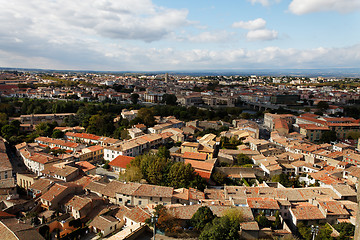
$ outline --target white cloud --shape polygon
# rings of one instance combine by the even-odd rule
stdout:
[[[229,41],[231,37],[234,34],[224,31],[218,31],[216,32],[202,32],[196,35],[194,35],[188,36],[186,40],[191,41],[189,42],[206,43],[218,43],[225,42]]]
[[[107,70],[138,70],[142,71],[153,70],[177,70],[222,69],[237,68],[241,69],[264,68],[309,68],[356,67],[360,65],[360,44],[344,48],[330,48],[298,49],[290,48],[284,49],[277,47],[268,47],[256,50],[249,50],[241,48],[214,50],[198,49],[180,50],[173,48],[141,48],[136,46],[116,44],[88,43],[87,49],[82,49],[81,46],[87,43],[82,43],[75,47],[65,50],[64,54],[67,59],[60,60],[53,55],[62,54],[59,52],[51,52],[44,57],[28,56],[21,53],[11,53],[0,50],[0,66],[9,67],[18,66],[32,68]],[[70,52],[76,52],[76,55],[71,55]]]
[[[150,0],[125,0],[121,1],[101,0],[89,0],[85,1],[77,0],[34,0],[30,1],[24,0],[13,0],[11,1],[3,1],[0,11],[0,19],[3,23],[0,28],[0,33],[20,35],[29,34],[39,37],[51,37],[69,35],[69,32],[78,36],[83,34],[90,35],[94,37],[101,37],[119,39],[129,39],[142,40],[148,42],[159,40],[164,38],[169,34],[177,29],[190,24],[190,20],[187,20],[188,11],[184,9],[172,9],[155,6]],[[21,39],[19,35],[15,37]]]
[[[289,6],[289,10],[293,13],[299,15],[315,12],[328,11],[336,11],[341,13],[345,13],[360,10],[360,1],[358,0],[292,0],[292,1]]]
[[[266,22],[265,20],[261,18],[257,18],[257,19],[246,21],[233,22],[232,27],[237,28],[241,28],[249,30],[247,34],[246,35],[247,40],[250,41],[267,41],[277,39],[278,35],[278,31],[266,29]]]
[[[278,32],[274,30],[262,29],[256,29],[258,30],[253,30],[248,32],[246,36],[249,41],[259,41],[257,40],[263,41],[267,41],[277,39],[278,35]]]
[[[233,22],[232,27],[237,28],[241,28],[251,30],[260,29],[265,28],[266,24],[266,22],[265,20],[261,18],[257,18],[257,19],[246,21]]]
[[[261,5],[266,7],[269,6],[275,2],[278,3],[281,1],[279,0],[274,0],[276,1],[268,0],[247,0],[249,1],[253,4],[260,3]]]

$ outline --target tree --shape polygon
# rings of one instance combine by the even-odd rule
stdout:
[[[47,123],[49,122],[42,122],[38,124],[37,124],[35,128],[36,129],[36,133],[40,136],[44,136],[49,137],[52,135],[53,129],[57,126],[57,122]]]
[[[158,217],[158,220],[156,226],[156,227],[165,232],[170,233],[176,232],[177,230],[181,228],[180,224],[179,219],[177,219],[167,212],[167,209],[162,205],[157,205],[155,208],[155,215],[159,216]]]
[[[147,126],[151,126],[155,125],[155,122],[154,113],[153,109],[147,108],[140,108],[138,112],[138,118]]]
[[[219,240],[217,239],[235,240],[239,239],[239,233],[238,235],[239,227],[240,227],[239,223],[235,221],[231,221],[229,217],[225,216],[220,218],[215,218],[212,222],[207,224],[201,233],[199,237],[200,240]]]
[[[306,240],[310,240],[312,237],[311,228],[306,226],[301,222],[297,224],[297,228],[299,233],[302,237],[302,238]]]
[[[6,125],[8,122],[8,117],[6,113],[1,112],[0,115],[0,127]]]
[[[257,216],[256,216],[255,220],[257,221],[260,228],[269,227],[271,226],[271,223],[266,216],[265,216],[262,214],[264,213],[260,214]]]
[[[209,207],[205,206],[202,206],[196,211],[190,220],[190,222],[191,226],[192,226],[199,231],[202,231],[206,224],[212,222],[215,217],[215,216]]]
[[[223,185],[225,182],[227,177],[224,173],[217,171],[218,172],[214,172],[211,176],[213,181],[218,185]]]
[[[109,161],[106,161],[103,167],[105,169],[109,169],[110,168]]]
[[[172,94],[164,94],[162,97],[162,102],[166,104],[167,105],[176,105],[177,103],[177,99],[176,95]]]
[[[356,140],[359,138],[360,138],[360,133],[355,131],[349,131],[346,136],[347,139],[351,139]]]
[[[137,104],[138,103],[139,95],[140,94],[134,93],[132,95],[131,93],[130,99],[133,104]]]
[[[233,207],[231,208],[227,208],[229,209],[225,210],[224,215],[225,216],[229,217],[230,221],[234,221],[239,222],[239,223],[244,221],[244,214],[242,210],[239,208]]]
[[[327,132],[323,132],[320,139],[320,142],[325,143],[329,143],[337,140],[336,132],[334,131],[325,131]]]
[[[355,230],[355,226],[353,224],[349,223],[339,223],[341,224],[336,224],[332,226],[340,233],[339,239],[348,239],[350,240],[350,237],[354,236]]]
[[[4,125],[1,129],[1,133],[4,138],[9,140],[12,136],[17,135],[18,131],[18,130],[15,126],[11,125]]]
[[[126,181],[135,182],[140,182],[140,181],[143,177],[142,172],[141,174],[141,169],[139,167],[130,165],[126,169],[125,177],[124,175]]]
[[[54,130],[51,136],[53,138],[63,138],[64,136],[64,132],[60,131],[62,130],[55,129],[57,130]]]
[[[275,222],[272,224],[274,229],[280,229],[281,227],[281,223],[279,211],[276,211],[275,216]]]
[[[324,101],[320,101],[317,105],[317,107],[319,110],[324,111],[328,109],[329,108],[329,104],[328,103]]]
[[[97,114],[90,117],[87,129],[87,132],[90,133],[102,136],[109,136],[113,133],[115,128],[113,122],[113,117],[109,114],[102,115],[98,114]]]
[[[158,157],[159,155],[159,157],[167,159],[170,158],[170,151],[164,146],[160,146],[162,147],[159,147],[157,154]]]
[[[235,160],[234,164],[237,165],[253,164],[252,160],[246,155],[242,153],[238,155]]]
[[[241,113],[240,116],[241,118],[246,119],[250,119],[251,118],[251,114],[244,112],[245,113]]]

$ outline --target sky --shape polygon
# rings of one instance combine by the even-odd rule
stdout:
[[[360,0],[170,0],[0,0],[0,67],[70,70],[119,71],[165,71],[239,69],[303,69],[326,68],[360,68]]]

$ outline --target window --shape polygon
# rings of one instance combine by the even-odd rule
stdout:
[[[142,201],[139,201],[138,204],[141,205],[142,203]]]
[[[150,198],[151,202],[153,199],[151,196]]]
[[[118,198],[120,199],[117,201],[122,202],[122,198]]]
[[[162,201],[162,197],[161,196],[159,200]]]

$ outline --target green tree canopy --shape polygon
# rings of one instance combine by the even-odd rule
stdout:
[[[64,132],[60,131],[62,130],[55,129],[57,130],[54,130],[51,136],[53,138],[63,138],[64,136]]]
[[[242,165],[249,164],[253,164],[252,160],[246,155],[242,153],[240,154],[236,157],[236,158],[234,162],[235,165]]]
[[[317,105],[317,107],[318,109],[323,111],[328,109],[329,108],[329,104],[328,103],[324,101],[320,101]]]
[[[217,240],[221,239],[228,240],[238,240],[239,236],[238,232],[240,228],[239,222],[235,221],[231,221],[229,217],[225,216],[220,218],[215,218],[212,222],[207,224],[201,233],[199,237],[200,240]]]
[[[322,133],[320,140],[320,142],[325,143],[329,143],[337,140],[336,132],[334,131],[326,131]]]
[[[204,228],[207,223],[211,223],[215,217],[215,216],[209,207],[205,206],[202,206],[197,210],[190,220],[191,225],[195,228],[200,231]]]
[[[139,95],[140,94],[134,93],[132,95],[131,93],[130,99],[133,104],[137,104],[138,103]]]
[[[176,95],[172,94],[164,94],[162,97],[162,102],[166,104],[167,105],[176,105],[177,103],[177,99]]]
[[[147,126],[154,126],[155,124],[154,112],[153,109],[147,108],[140,108],[138,112],[138,118],[141,119],[142,123],[143,123]]]

